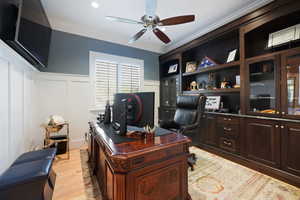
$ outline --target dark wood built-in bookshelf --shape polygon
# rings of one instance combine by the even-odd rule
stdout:
[[[269,34],[276,32],[295,25],[300,24],[300,0],[276,0],[275,1],[255,11],[221,27],[161,56],[160,61],[161,87],[164,81],[171,79],[176,80],[175,93],[165,90],[175,90],[165,86],[161,92],[173,94],[169,98],[165,96],[161,99],[160,116],[168,116],[170,120],[174,115],[176,95],[195,95],[202,94],[208,96],[221,96],[224,109],[220,112],[206,112],[199,128],[200,140],[195,142],[200,147],[217,154],[295,185],[300,187],[300,128],[300,39],[272,47],[268,47]],[[186,63],[195,61],[199,64],[205,56],[215,61],[217,65],[204,68],[199,68],[193,72],[186,72]],[[202,88],[198,90],[191,90],[190,83],[196,81],[198,85],[202,82],[208,82],[208,77],[213,73],[216,78],[214,87]],[[233,62],[227,63],[228,53],[234,49],[238,49],[238,55]],[[166,71],[170,63],[178,63],[178,72],[171,75]],[[225,78],[231,83],[230,88],[221,88],[221,83]],[[240,88],[236,84],[236,76],[240,76]],[[165,101],[174,103],[166,106]]]

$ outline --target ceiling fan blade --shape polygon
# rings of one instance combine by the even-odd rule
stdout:
[[[171,41],[168,36],[159,29],[158,28],[154,28],[153,31],[156,36],[162,41],[167,44],[170,42],[171,42]]]
[[[187,23],[195,21],[195,15],[186,15],[184,16],[179,16],[165,19],[160,21],[159,24],[160,26],[164,26],[175,25]]]
[[[146,29],[147,28],[143,29],[135,35],[130,39],[129,43],[133,43],[134,42],[144,35],[144,33],[148,30]]]
[[[142,24],[144,23],[139,21],[128,19],[118,17],[110,16],[106,16],[106,18],[107,20],[119,22],[133,24]]]
[[[146,15],[149,16],[155,16],[156,14],[157,4],[157,0],[145,0],[146,2]]]

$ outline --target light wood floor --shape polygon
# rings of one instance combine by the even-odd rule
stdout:
[[[85,190],[83,182],[80,155],[80,149],[75,149],[77,150],[71,150],[70,155],[70,160],[61,160],[59,159],[54,162],[53,168],[56,173],[57,174],[53,200],[87,200],[85,193]]]

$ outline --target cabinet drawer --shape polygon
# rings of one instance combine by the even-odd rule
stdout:
[[[235,140],[222,137],[220,137],[219,142],[219,147],[226,150],[233,152],[237,152],[236,147],[236,142]]]
[[[239,125],[233,124],[223,123],[225,124],[221,124],[218,126],[219,131],[217,132],[219,132],[221,137],[232,137],[237,138],[239,135]]]
[[[223,124],[239,124],[239,118],[235,118],[228,116],[229,117],[225,116],[223,117],[219,117],[217,118],[217,122]]]

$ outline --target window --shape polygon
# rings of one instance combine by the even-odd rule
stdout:
[[[104,108],[108,99],[110,102],[112,105],[115,93],[131,93],[140,92],[143,84],[144,73],[143,66],[143,61],[135,59],[99,53],[91,52],[90,61],[90,67],[91,77],[94,84],[93,90],[94,98],[94,106],[97,108],[104,109]]]
[[[119,88],[118,92],[123,93],[133,93],[138,92],[140,91],[141,81],[141,67],[139,66],[129,65],[121,64],[119,68]]]

